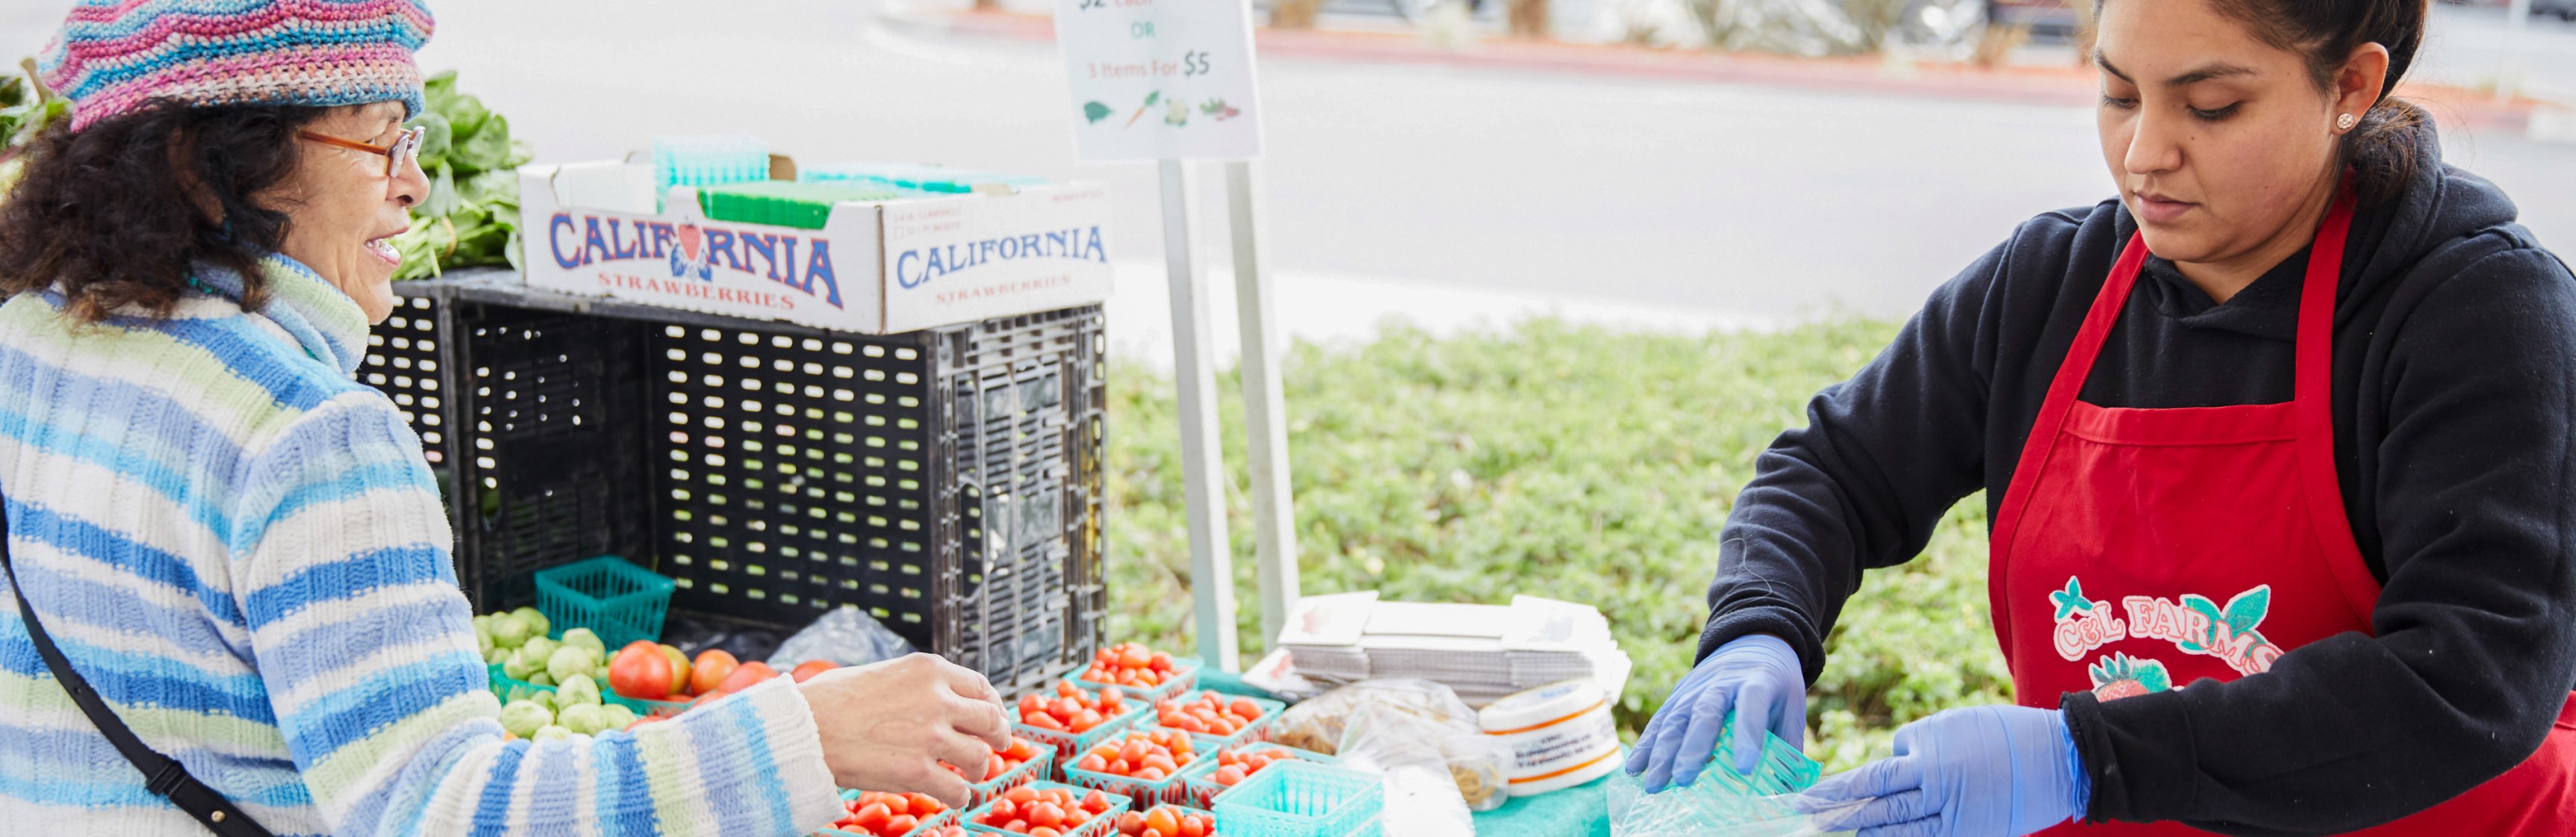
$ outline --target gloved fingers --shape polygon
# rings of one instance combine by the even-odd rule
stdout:
[[[1944,833],[1941,827],[1945,824],[1938,818],[1933,817],[1874,827],[1859,829],[1856,837],[1936,837]]]
[[[1654,744],[1658,739],[1660,732],[1674,714],[1684,711],[1685,704],[1668,699],[1667,704],[1652,717],[1637,739],[1637,744],[1625,766],[1626,772],[1632,776],[1642,775],[1650,766],[1656,751]]]
[[[1765,734],[1769,731],[1779,700],[1776,687],[1767,681],[1759,680],[1746,684],[1736,696],[1737,721],[1733,728],[1733,740],[1730,751],[1739,774],[1750,775],[1761,759]]]
[[[1922,788],[1926,767],[1923,759],[1900,756],[1872,762],[1854,770],[1825,778],[1804,792],[1809,796],[1830,801],[1847,801],[1888,796]]]
[[[1670,786],[1688,721],[1679,716],[1665,724],[1652,741],[1653,758],[1641,779],[1648,793],[1658,793]],[[1696,706],[1684,703],[1679,709],[1687,715],[1695,714]],[[1646,743],[1641,738],[1641,747]]]
[[[1805,695],[1802,690],[1784,696],[1775,708],[1771,723],[1771,732],[1781,738],[1793,749],[1804,752]]]
[[[1831,831],[1848,831],[1895,825],[1929,818],[1937,820],[1938,807],[1931,802],[1929,795],[1918,789],[1911,789],[1867,799],[1854,807],[1850,801],[1830,803],[1805,796],[1803,804],[1825,829]]]
[[[1675,786],[1686,786],[1694,783],[1714,757],[1715,742],[1730,711],[1739,707],[1739,696],[1736,690],[1721,682],[1702,692],[1692,709],[1674,755],[1675,764],[1671,773]]]

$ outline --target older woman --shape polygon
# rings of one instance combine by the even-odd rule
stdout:
[[[428,191],[405,120],[423,105],[412,52],[432,30],[428,11],[411,1],[82,0],[46,57],[45,80],[76,103],[72,122],[40,138],[0,221],[0,492],[10,605],[0,610],[0,827],[105,834],[391,834],[480,832],[807,834],[838,814],[836,786],[925,792],[962,804],[967,787],[936,762],[979,764],[1007,735],[999,701],[980,676],[927,656],[760,686],[633,732],[541,742],[505,740],[449,558],[451,534],[417,440],[384,396],[352,381],[370,323],[388,316],[396,257],[386,243]]]

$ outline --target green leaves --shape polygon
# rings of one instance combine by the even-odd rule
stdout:
[[[431,193],[415,210],[412,228],[393,242],[405,259],[396,280],[434,277],[461,266],[519,264],[517,167],[531,160],[527,147],[511,138],[508,120],[473,97],[456,91],[454,71],[444,71],[425,81],[425,97],[429,108],[412,121],[425,129],[420,161],[432,184]]]
[[[1393,324],[1364,345],[1294,348],[1285,373],[1304,593],[1377,589],[1394,599],[1501,603],[1524,591],[1601,607],[1638,668],[1615,712],[1622,727],[1633,735],[1692,665],[1724,519],[1759,454],[1781,431],[1805,423],[1802,407],[1816,391],[1849,375],[1891,339],[1896,324],[1838,319],[1781,332],[1684,336],[1627,334],[1538,319],[1506,330],[1441,337]],[[1926,554],[1905,565],[1871,573],[1829,637],[1827,666],[1810,700],[1817,754],[1840,769],[1855,765],[1903,723],[1951,706],[2010,701],[2009,679],[1987,619],[1983,500],[1972,496],[1943,519]],[[1118,364],[1110,374],[1105,551],[1112,604],[1110,635],[1187,651],[1191,588],[1175,406],[1167,375]],[[1223,398],[1241,644],[1250,654],[1261,646],[1239,401]],[[1238,386],[1231,374],[1218,382],[1221,393]]]

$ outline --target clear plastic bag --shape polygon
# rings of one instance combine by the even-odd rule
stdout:
[[[1866,799],[1829,804],[1796,793],[1767,795],[1749,794],[1743,786],[1722,781],[1732,775],[1728,766],[1712,764],[1696,783],[1647,795],[1641,782],[1623,770],[1614,772],[1606,789],[1613,837],[1816,837],[1851,833],[1831,830],[1837,823],[1871,801]]]
[[[769,665],[783,672],[810,660],[827,660],[839,666],[865,665],[911,654],[914,650],[910,643],[867,613],[853,606],[845,605],[828,612],[781,644],[769,658]]]
[[[1402,710],[1438,723],[1477,732],[1476,715],[1449,687],[1435,682],[1415,679],[1378,679],[1338,688],[1288,709],[1275,724],[1275,739],[1281,744],[1334,756],[1344,739],[1344,725],[1362,706],[1380,706]]]
[[[1379,773],[1385,777],[1385,834],[1413,837],[1469,837],[1474,833],[1471,812],[1493,810],[1508,802],[1506,773],[1513,760],[1507,744],[1482,733],[1474,713],[1447,686],[1424,680],[1390,679],[1367,681],[1337,689],[1293,707],[1277,722],[1275,739],[1282,744],[1339,756],[1342,766]]]

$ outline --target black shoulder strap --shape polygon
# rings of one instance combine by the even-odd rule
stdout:
[[[9,557],[5,499],[0,499],[0,574],[6,574],[29,638],[55,678],[94,725],[147,779],[147,788],[192,816],[220,837],[272,837],[269,832],[187,771],[181,763],[148,747],[104,702],[70,664],[43,629],[16,578]]]

